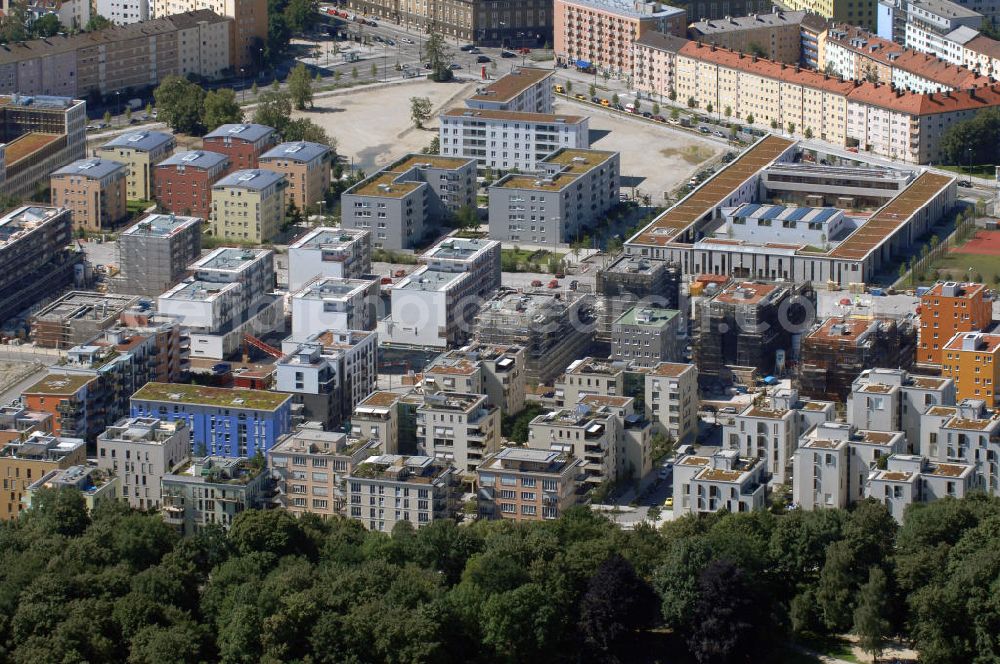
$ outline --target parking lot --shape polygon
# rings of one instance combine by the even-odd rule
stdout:
[[[664,194],[687,182],[703,163],[714,161],[726,151],[724,144],[718,140],[702,137],[664,125],[598,108],[593,105],[559,97],[555,105],[556,112],[590,115],[591,146],[595,149],[613,150],[621,153],[621,180],[623,193],[650,196],[652,205],[664,206]]]

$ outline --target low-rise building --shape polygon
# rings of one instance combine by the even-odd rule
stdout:
[[[560,149],[586,149],[590,148],[589,117],[583,116],[545,113],[480,110],[459,107],[443,112],[439,117],[439,131],[440,151],[442,155],[476,159],[479,168],[502,172],[515,169],[522,172],[536,171],[544,158]]]
[[[260,390],[210,387],[186,384],[169,384],[150,382],[137,391],[130,399],[131,417],[156,418],[170,422],[180,419],[187,420],[191,439],[191,449],[194,456],[251,457],[258,453],[265,454],[278,438],[291,430],[291,395]]]
[[[312,281],[291,296],[292,334],[293,338],[304,338],[308,335],[328,329],[374,330],[376,323],[376,315],[379,304],[380,286],[378,278],[350,279],[327,277]]]
[[[40,310],[31,317],[31,338],[38,347],[65,350],[88,342],[103,331],[117,324],[122,313],[136,304],[138,300],[135,296],[101,293],[94,291],[71,291]]]
[[[933,463],[918,455],[895,454],[889,457],[884,469],[875,470],[869,478],[864,495],[883,503],[897,522],[902,523],[908,506],[915,503],[925,503],[949,497],[959,499],[963,498],[977,488],[977,477],[972,464]]]
[[[121,134],[97,149],[96,153],[99,158],[120,162],[126,165],[126,196],[127,200],[151,201],[156,190],[154,182],[155,166],[173,153],[176,143],[174,135],[163,132],[142,130],[136,132]]]
[[[920,454],[935,462],[944,463],[970,463],[974,465],[978,484],[984,490],[992,494],[1000,493],[1000,473],[997,468],[1000,455],[1000,414],[988,408],[982,399],[964,399],[954,407],[941,406],[929,409],[922,419]]]
[[[308,427],[287,434],[268,451],[268,466],[277,489],[276,503],[294,515],[315,514],[326,517],[344,514],[347,504],[346,478],[357,466],[377,452],[378,442],[367,439],[348,438],[345,434]]]
[[[117,240],[120,273],[112,280],[115,292],[151,297],[156,297],[168,290],[187,276],[187,267],[200,257],[203,219],[196,217],[154,213],[148,215],[122,232]]]
[[[512,67],[510,72],[493,81],[479,90],[465,102],[469,109],[515,112],[548,113],[553,112],[554,95],[550,80],[554,74],[552,70],[533,67]]]
[[[391,532],[397,523],[408,522],[415,528],[423,527],[435,520],[450,518],[454,514],[456,506],[456,470],[446,462],[426,456],[405,456],[384,454],[370,457],[353,468],[347,478],[348,517],[359,521],[370,531]]]
[[[121,497],[121,487],[120,478],[109,472],[93,466],[85,465],[77,465],[62,469],[53,469],[27,487],[22,500],[22,509],[30,509],[35,495],[40,491],[48,489],[57,490],[72,489],[81,492],[87,510],[91,512],[101,504],[118,501]]]
[[[684,443],[693,442],[698,432],[698,370],[694,364],[661,363],[645,372],[644,389],[646,415],[654,424],[654,430],[677,442]]]
[[[259,158],[277,143],[278,135],[274,128],[265,125],[241,123],[237,124],[223,124],[203,137],[203,149],[225,155],[229,158],[227,175],[240,170],[259,169]]]
[[[186,421],[181,419],[165,422],[155,418],[125,418],[107,429],[97,437],[97,467],[110,473],[120,479],[121,496],[132,508],[140,510],[158,510],[161,505],[161,478],[171,473],[188,460],[191,450],[190,433]]]
[[[612,324],[612,359],[641,366],[652,367],[662,362],[676,362],[682,360],[687,337],[686,330],[687,320],[677,310],[643,306],[633,308],[627,311]]]
[[[94,232],[113,228],[127,216],[126,197],[126,182],[127,168],[123,163],[99,158],[78,160],[53,172],[50,181],[52,204],[59,207],[65,207],[71,210],[75,229]]]
[[[620,158],[617,152],[592,150],[562,149],[537,162],[540,172],[533,174],[509,174],[489,188],[489,216],[490,238],[497,240],[557,246],[575,241],[596,229],[609,209],[620,203]]]
[[[246,510],[264,507],[269,499],[270,476],[265,467],[256,465],[246,458],[207,456],[192,461],[175,472],[164,476],[162,480],[162,506],[161,513],[165,522],[175,527],[181,536],[192,536],[209,526],[217,525],[227,530],[236,516]]]
[[[741,458],[736,450],[723,450],[708,456],[689,454],[681,455],[674,464],[673,476],[673,510],[675,517],[691,513],[713,513],[724,509],[734,513],[764,509],[767,490],[766,473],[764,460],[759,458]]]
[[[300,211],[320,210],[325,203],[325,197],[330,184],[331,166],[335,153],[332,147],[318,143],[303,141],[281,143],[258,157],[260,169],[270,170],[283,175],[288,183],[285,192],[285,204],[293,204]]]
[[[555,519],[577,502],[580,477],[584,460],[547,450],[508,447],[484,459],[477,470],[478,510],[480,517],[492,519],[508,519],[516,521],[531,521]]]
[[[484,458],[498,450],[500,445],[500,412],[497,407],[488,405],[486,395],[439,392],[425,394],[423,405],[417,408],[417,432],[418,448],[428,455],[452,465],[458,470],[459,476],[471,478]]]
[[[346,228],[317,227],[291,243],[288,248],[288,292],[298,292],[308,283],[319,277],[331,277],[341,279],[358,279],[371,273],[371,232]]]
[[[2,477],[3,499],[0,499],[0,522],[14,519],[19,515],[29,486],[53,470],[64,469],[86,463],[86,442],[82,438],[64,437],[38,432],[34,432],[21,439],[6,441],[0,449],[0,477]]]
[[[589,407],[581,408],[575,406],[540,415],[533,419],[529,425],[528,448],[551,451],[581,459],[584,463],[581,469],[584,475],[582,482],[585,490],[589,491],[602,484],[613,482],[618,479],[618,465],[617,455],[621,433],[621,421],[610,408],[593,409]]]
[[[271,241],[279,232],[285,217],[284,192],[287,182],[283,174],[269,170],[254,169],[234,171],[212,184],[212,229],[215,236],[221,239],[231,239],[241,242],[262,243]]]
[[[418,154],[408,154],[388,167],[353,186],[341,195],[342,225],[347,228],[370,230],[375,248],[391,250],[410,249],[420,245],[427,237],[435,233],[443,220],[465,208],[475,207],[476,179],[476,160],[467,158]]]
[[[168,212],[179,215],[191,215],[207,220],[212,214],[212,186],[227,173],[229,166],[229,158],[225,155],[214,152],[196,150],[176,153],[162,161],[154,167],[153,181],[156,201]]]
[[[64,374],[49,374],[22,392],[22,398],[25,405],[32,410],[52,414],[52,435],[93,440],[102,428],[94,404],[97,398],[96,377],[92,375]]]

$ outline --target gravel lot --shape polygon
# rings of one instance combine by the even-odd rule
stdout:
[[[686,182],[701,164],[722,154],[726,149],[720,141],[693,135],[685,131],[597,108],[593,105],[558,98],[555,107],[556,112],[590,116],[591,141],[594,149],[614,150],[621,153],[622,191],[631,194],[631,186],[636,186],[636,192],[651,195],[653,205],[664,205],[663,194]]]
[[[461,104],[463,99],[471,94],[477,84],[470,82],[456,82],[441,85],[421,78],[410,81],[374,87],[366,87],[316,99],[315,109],[293,113],[293,118],[306,117],[323,127],[331,138],[336,139],[338,152],[350,163],[370,174],[408,152],[416,152],[427,146],[437,133],[437,113],[445,108]],[[415,129],[410,118],[410,97],[428,97],[433,105],[432,117],[423,131]]]

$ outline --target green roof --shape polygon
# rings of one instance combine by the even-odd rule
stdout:
[[[652,307],[633,307],[627,311],[613,323],[616,325],[621,325],[644,326],[661,328],[668,324],[680,312],[672,309]],[[645,320],[639,320],[641,313],[645,316]]]
[[[167,403],[209,405],[241,409],[274,411],[292,398],[289,394],[259,390],[236,388],[222,388],[185,384],[149,382],[132,395],[133,400],[163,402]]]

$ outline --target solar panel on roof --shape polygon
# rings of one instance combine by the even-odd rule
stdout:
[[[809,208],[800,207],[791,209],[789,214],[788,219],[795,221],[799,221],[803,219],[813,210]]]
[[[772,220],[778,217],[782,213],[784,209],[778,206],[773,206],[764,211],[760,218]]]

